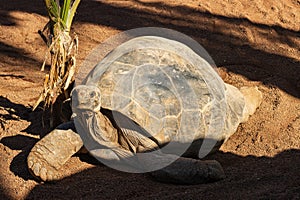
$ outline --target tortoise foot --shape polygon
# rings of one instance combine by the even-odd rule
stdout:
[[[79,151],[83,144],[81,139],[79,135],[70,129],[66,130],[61,130],[55,129],[35,144],[28,156],[27,161],[28,167],[30,172],[36,177],[44,181],[53,181],[58,180],[58,171],[70,158],[73,155],[78,151]]]

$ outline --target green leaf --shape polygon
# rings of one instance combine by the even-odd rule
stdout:
[[[59,17],[59,13],[60,7],[58,3],[57,5],[57,2],[53,0],[45,0],[46,4],[49,14],[50,17],[53,17],[58,18]]]
[[[63,9],[61,11],[61,18],[63,22],[66,22],[67,21],[70,10],[71,0],[64,0]]]
[[[70,30],[72,22],[78,6],[80,2],[80,0],[75,0],[73,3],[71,8],[67,19],[66,24],[69,30]]]

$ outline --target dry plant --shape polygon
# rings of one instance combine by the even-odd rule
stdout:
[[[59,95],[61,94],[65,95],[65,99],[70,98],[67,90],[74,79],[74,76],[77,70],[76,61],[75,57],[77,53],[78,47],[78,39],[76,35],[72,36],[70,34],[71,25],[77,8],[81,0],[65,0],[61,1],[57,0],[44,0],[48,11],[49,21],[41,32],[40,30],[39,33],[47,45],[51,56],[51,65],[49,73],[45,75],[43,92],[42,91],[36,104],[33,109],[36,109],[38,105],[42,102],[44,102],[44,109],[51,107],[50,108],[52,113],[54,103]],[[46,61],[48,57],[49,53],[47,53],[41,70],[44,70]]]

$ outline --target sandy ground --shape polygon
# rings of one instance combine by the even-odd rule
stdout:
[[[26,158],[33,145],[51,129],[42,126],[42,110],[30,111],[42,88],[44,72],[39,71],[47,48],[37,33],[47,22],[46,11],[41,0],[26,1],[12,0],[0,4],[0,118],[1,122],[0,133],[0,199],[117,199],[249,199],[300,199],[300,23],[300,0],[257,0],[253,1],[223,0],[200,1],[194,0],[167,0],[163,1],[135,0],[114,0],[100,1],[82,0],[75,19],[74,29],[79,37],[80,45],[78,60],[79,64],[83,61],[93,47],[104,41],[112,35],[128,29],[149,26],[170,28],[184,33],[198,41],[213,57],[223,79],[237,87],[255,85],[263,92],[264,98],[262,104],[255,114],[245,123],[240,125],[237,131],[213,158],[219,160],[224,167],[226,179],[214,183],[190,186],[158,183],[145,174],[129,174],[116,171],[96,163],[90,156],[74,156],[62,170],[63,179],[55,183],[37,183],[26,168]]]

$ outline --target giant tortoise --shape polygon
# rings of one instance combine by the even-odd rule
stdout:
[[[255,111],[262,101],[262,93],[255,87],[245,87],[238,89],[231,85],[224,83],[218,75],[206,61],[187,46],[179,42],[161,37],[153,36],[143,36],[129,40],[112,51],[95,67],[81,84],[76,86],[72,92],[72,107],[73,115],[72,120],[59,126],[35,144],[28,157],[28,166],[33,175],[44,181],[58,180],[57,173],[70,157],[80,150],[84,145],[90,153],[102,162],[113,168],[129,172],[147,172],[160,181],[185,184],[193,184],[209,182],[224,178],[224,172],[220,164],[214,160],[203,160],[206,155],[215,151],[236,131],[239,124],[246,121]]]

